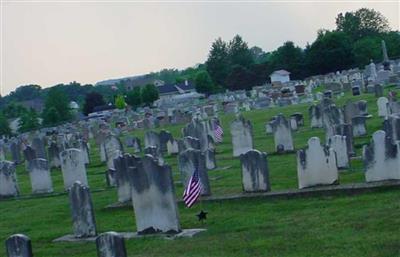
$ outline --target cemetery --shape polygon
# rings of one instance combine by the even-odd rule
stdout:
[[[302,48],[289,41],[270,53],[257,46],[251,47],[237,34],[227,43],[220,37],[213,42],[206,61],[182,70],[166,68],[158,72],[106,80],[83,85],[75,81],[53,86],[21,85],[7,95],[0,96],[0,240],[0,257],[40,257],[71,256],[75,257],[192,256],[287,256],[400,257],[400,32],[391,29],[385,16],[373,9],[361,8],[354,12],[338,13],[335,30],[319,29],[315,41]],[[71,56],[66,70],[63,58],[53,66],[69,76],[73,76],[75,66],[82,69],[77,73],[94,75],[94,67],[104,72],[112,70],[107,66],[98,67],[85,61],[98,55],[104,58],[99,64],[115,66],[115,75],[122,71],[108,57],[118,58],[127,70],[124,56],[130,56],[129,62],[150,69],[147,59],[164,65],[163,57],[173,60],[165,48],[174,49],[174,57],[191,60],[187,48],[173,41],[177,38],[189,46],[200,38],[193,37],[189,43],[176,36],[168,22],[178,23],[171,4],[168,17],[156,8],[151,22],[162,18],[162,32],[139,23],[140,33],[131,27],[131,17],[125,21],[124,12],[116,12],[124,30],[138,37],[132,45],[127,34],[122,36],[110,25],[113,33],[96,42],[96,54],[90,52],[84,41],[72,37],[77,46],[86,46],[85,59],[78,52]],[[17,75],[24,79],[25,65],[18,64]],[[196,32],[203,38],[202,21],[196,21]],[[186,20],[177,31],[192,29],[186,16]],[[107,25],[115,21],[107,5]],[[27,12],[13,21],[32,20]],[[74,18],[74,23],[87,29],[86,23]],[[147,58],[129,54],[139,49]],[[100,50],[105,40],[112,51]],[[53,79],[54,70],[48,69],[46,76]],[[32,82],[40,71],[32,69]],[[46,32],[52,29],[53,21],[46,24]],[[61,31],[68,34],[69,23]],[[32,47],[32,60],[38,48]],[[50,41],[43,45],[53,50]],[[152,43],[166,44],[162,48]],[[65,43],[60,35],[56,40]],[[161,34],[167,39],[156,39]],[[147,33],[155,38],[149,41]]]
[[[380,97],[365,91],[355,96],[350,92],[318,99],[318,95],[325,90],[325,85],[315,86],[295,104],[248,110],[242,107],[241,101],[233,100],[237,107],[231,112],[225,112],[221,102],[206,100],[187,110],[191,116],[161,125],[153,120],[148,121],[148,129],[138,126],[138,115],[128,116],[126,128],[115,132],[113,121],[119,119],[120,113],[113,113],[107,120],[95,119],[22,134],[18,137],[2,141],[2,159],[0,163],[0,214],[1,239],[8,246],[0,250],[0,255],[28,256],[31,251],[37,256],[59,256],[63,254],[74,256],[105,256],[172,256],[186,250],[188,256],[199,256],[195,253],[202,250],[211,256],[244,255],[250,245],[255,256],[269,250],[271,256],[293,254],[287,249],[295,242],[300,253],[316,252],[333,244],[357,244],[363,247],[346,247],[346,256],[361,256],[368,252],[380,252],[373,243],[393,244],[393,248],[385,249],[386,253],[395,253],[398,242],[399,208],[400,171],[398,114],[387,110],[388,100],[382,100],[389,91],[400,91],[396,86],[387,85]],[[182,193],[195,169],[199,174],[201,189],[200,198],[193,208],[186,208],[182,200]],[[215,123],[225,129],[221,141],[215,134]],[[195,215],[202,211],[208,212],[207,219],[199,222]],[[189,246],[195,242],[197,250]]]

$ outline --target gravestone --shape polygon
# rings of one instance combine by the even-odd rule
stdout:
[[[125,143],[126,141],[126,146],[130,148],[132,148],[134,149],[134,153],[138,153],[141,152],[141,146],[140,139],[136,137],[127,137]]]
[[[45,193],[49,193],[53,192],[53,188],[52,181],[49,168],[48,161],[44,159],[38,158],[31,160],[28,165],[28,169],[32,188],[32,193],[35,194]]]
[[[0,198],[5,197],[19,196],[19,191],[17,179],[16,174],[15,164],[13,162],[7,161],[0,161]]]
[[[69,194],[69,198],[71,210],[71,214],[73,223],[74,237],[79,238],[91,237],[96,236],[96,225],[93,206],[92,202],[89,188],[85,185],[76,180],[70,189]]]
[[[361,94],[361,91],[359,86],[356,86],[352,87],[352,94],[353,96],[357,96]]]
[[[185,150],[190,148],[191,149],[196,149],[200,150],[200,143],[199,139],[193,137],[187,136],[188,137],[184,137],[178,141],[178,146],[179,152],[181,152],[185,151]]]
[[[32,247],[30,238],[22,234],[15,234],[9,237],[8,237],[5,243],[6,247],[6,251],[7,257],[33,257]]]
[[[152,146],[154,146],[160,149],[161,146],[160,137],[158,133],[153,131],[146,131],[144,139],[145,148]]]
[[[166,144],[167,147],[167,151],[168,155],[171,155],[179,153],[178,141],[176,141],[176,140],[172,138],[173,139],[168,140]]]
[[[387,98],[385,97],[379,97],[377,101],[378,109],[378,113],[379,117],[387,117],[389,115],[388,108],[388,104],[389,102]]]
[[[28,166],[30,161],[36,158],[36,153],[34,149],[30,146],[28,145],[23,151],[24,159],[25,157],[26,167]]]
[[[337,167],[340,169],[345,169],[349,167],[349,157],[348,153],[347,148],[346,136],[336,135],[335,135],[329,139],[329,147],[331,147],[332,148],[336,155],[336,159]]]
[[[245,120],[243,116],[240,116],[231,122],[230,127],[231,137],[232,135],[233,155],[235,157],[237,157],[244,153],[245,153],[250,150],[253,149],[253,135],[251,122],[249,120]]]
[[[297,123],[297,125],[298,127],[303,126],[304,126],[304,118],[302,113],[297,112],[295,113],[290,116],[291,118],[294,117]]]
[[[366,124],[366,117],[364,116],[356,116],[352,118],[352,123],[353,135],[354,137],[358,137],[362,136],[367,135]]]
[[[170,233],[179,233],[181,230],[179,222],[178,209],[176,201],[175,191],[173,181],[171,168],[167,165],[159,165],[157,161],[151,155],[145,155],[142,159],[142,167],[128,167],[131,173],[132,201],[134,209],[137,230],[139,234]]]
[[[159,134],[160,146],[160,150],[162,154],[167,153],[167,142],[173,140],[173,136],[172,135],[169,131],[163,130],[161,130]]]
[[[393,114],[389,116],[388,116],[386,120],[384,121],[383,126],[387,136],[389,136],[392,140],[393,142],[400,141],[400,114]]]
[[[127,153],[123,155],[118,156],[120,157],[114,159],[114,163],[116,174],[115,172],[115,177],[117,189],[118,198],[118,202],[126,202],[131,200],[131,183],[130,179],[131,174],[129,172],[129,167],[136,167],[141,165],[141,159],[135,156],[136,155],[131,155]]]
[[[297,131],[298,128],[296,119],[294,117],[290,117],[290,126],[293,131]]]
[[[47,159],[47,155],[46,153],[44,140],[38,137],[35,137],[32,141],[32,148],[34,149],[36,154],[36,158],[38,158]]]
[[[90,159],[88,143],[82,140],[78,140],[78,143],[77,143],[79,147],[78,149],[81,150],[83,156],[84,162],[85,164],[89,164],[90,163]]]
[[[370,144],[363,147],[363,158],[365,170],[365,174],[366,182],[380,181],[394,179],[400,179],[400,147],[399,143],[392,144],[390,137],[387,137],[385,132],[381,130],[374,132]]]
[[[104,149],[107,166],[108,169],[114,169],[114,164],[113,160],[118,157],[122,152],[123,154],[123,147],[121,142],[119,138],[111,135],[106,137],[103,143],[103,147]]]
[[[245,192],[270,191],[269,170],[267,161],[267,157],[266,153],[261,152],[257,150],[251,150],[246,153],[240,156],[242,172],[242,185]]]
[[[100,257],[127,257],[127,254],[125,245],[124,238],[117,233],[115,232],[106,232],[101,234],[96,238],[97,256]]]
[[[382,97],[384,92],[383,86],[379,84],[375,84],[374,87],[375,98],[376,97]]]
[[[322,110],[320,105],[311,105],[308,110],[309,110],[309,114],[311,123],[311,128],[321,128],[323,127],[322,114]]]
[[[200,119],[194,118],[191,122],[186,125],[182,130],[183,134],[183,136],[190,136],[199,139],[201,151],[204,151],[208,149],[209,143],[209,139],[208,134],[209,136],[208,126],[206,121],[201,121]]]
[[[78,149],[70,148],[72,149],[67,149],[60,153],[61,167],[62,172],[63,176],[64,185],[64,189],[67,190],[73,185],[75,181],[80,181],[83,185],[88,185],[84,160],[81,151]]]
[[[163,165],[164,163],[164,159],[161,152],[159,148],[155,146],[149,146],[151,147],[147,147],[144,149],[144,153],[152,156],[157,160],[160,165]]]
[[[186,187],[194,171],[198,170],[199,177],[201,186],[201,195],[211,195],[211,192],[206,164],[206,160],[205,156],[201,151],[193,149],[188,149],[178,155],[178,165],[181,175],[182,182],[186,189]]]
[[[10,144],[9,148],[10,148],[11,155],[13,162],[17,164],[21,163],[21,156],[19,142],[12,141]]]
[[[338,170],[337,170],[335,154],[333,149],[321,145],[318,137],[313,137],[308,140],[308,146],[306,149],[302,149],[297,152],[297,162],[298,184],[300,189],[314,186],[335,184],[338,180]]]
[[[51,142],[49,147],[48,148],[49,161],[50,167],[60,167],[61,165],[60,158],[59,156],[60,152],[59,148],[55,142]]]
[[[294,149],[293,141],[290,124],[282,114],[278,114],[276,118],[272,124],[273,126],[273,130],[275,146],[276,151],[278,152],[293,151]]]
[[[353,145],[353,132],[352,125],[350,124],[341,124],[334,127],[334,135],[341,135],[346,137],[347,152],[349,156],[354,156],[355,154],[354,148]]]
[[[215,149],[209,149],[204,152],[205,157],[206,165],[207,170],[211,170],[216,168],[217,167],[216,162],[215,153]]]

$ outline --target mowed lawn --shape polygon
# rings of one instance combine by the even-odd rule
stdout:
[[[260,198],[214,202],[201,202],[190,210],[179,204],[180,219],[182,228],[207,228],[207,231],[192,238],[184,238],[173,240],[150,237],[126,241],[128,256],[358,256],[400,256],[400,190],[392,189],[352,196],[340,195],[329,197],[314,197],[272,200]],[[22,196],[18,199],[0,200],[0,241],[4,241],[10,234],[21,233],[28,235],[32,240],[33,249],[35,257],[75,256],[80,257],[96,256],[96,248],[94,243],[51,243],[56,238],[73,232],[67,194],[62,194],[46,197],[30,197],[30,181],[23,164],[18,166],[18,179]],[[274,155],[273,135],[265,135],[265,122],[278,113],[283,113],[287,117],[295,112],[303,112],[306,124],[293,134],[296,149],[304,147],[310,137],[317,136],[324,142],[325,135],[323,129],[309,129],[308,104],[300,105],[246,112],[242,114],[252,122],[255,148],[268,153],[271,185],[273,191],[297,188],[296,154]],[[106,188],[104,173],[106,166],[100,162],[98,147],[91,141],[91,163],[87,169],[96,216],[98,232],[115,231],[136,231],[133,208],[105,209],[107,205],[116,202],[117,197],[115,188]],[[225,131],[224,142],[217,146],[217,165],[227,169],[217,169],[209,172],[212,194],[218,196],[236,194],[242,192],[240,163],[238,158],[233,158],[229,128],[229,123],[235,116],[221,114],[220,117]],[[382,127],[382,119],[377,116],[376,98],[372,95],[364,95],[355,97],[347,95],[335,101],[341,107],[348,99],[355,100],[364,99],[368,101],[368,111],[374,116],[366,121],[369,135]],[[363,182],[364,176],[361,160],[353,160],[351,168],[340,173],[340,184]],[[181,198],[183,186],[179,183],[180,179],[176,156],[167,156],[166,160],[173,168],[177,198]],[[52,174],[55,192],[63,193],[62,175],[59,169],[53,169]],[[362,145],[370,141],[370,137],[355,138],[356,153],[360,156]],[[202,209],[208,212],[208,219],[203,223],[198,222],[195,215]],[[181,136],[180,132],[182,125],[166,127],[177,138]],[[133,134],[143,139],[144,131],[135,131]],[[0,249],[0,256],[5,256],[4,244]]]

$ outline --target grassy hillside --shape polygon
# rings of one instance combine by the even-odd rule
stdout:
[[[201,203],[189,210],[179,203],[179,209],[182,228],[205,227],[208,231],[191,239],[185,238],[172,241],[158,238],[145,238],[126,241],[128,256],[400,256],[400,190],[383,190],[379,192],[353,196],[318,197],[284,200],[250,199]],[[10,234],[21,233],[28,235],[32,240],[34,255],[41,257],[67,256],[82,257],[96,256],[95,243],[51,243],[53,239],[72,232],[72,226],[67,194],[41,198],[24,197],[30,194],[30,181],[23,164],[18,166],[18,179],[22,195],[20,199],[0,200],[0,241],[4,241]],[[136,231],[133,208],[125,208],[113,210],[105,209],[107,205],[116,202],[117,196],[115,189],[105,187],[104,173],[106,166],[100,162],[98,148],[91,142],[91,163],[87,169],[95,210],[98,231]],[[274,149],[273,136],[265,134],[265,122],[278,113],[282,113],[287,116],[295,112],[303,112],[306,124],[293,134],[296,149],[303,148],[310,137],[317,136],[324,140],[323,129],[309,129],[308,104],[294,106],[246,112],[242,114],[253,123],[255,148],[272,154]],[[230,169],[209,171],[212,194],[219,196],[233,194],[242,192],[240,163],[238,158],[233,158],[229,128],[233,115],[220,115],[225,132],[224,142],[217,146],[217,166]],[[268,158],[272,191],[297,188],[296,154],[275,155],[269,154]],[[347,95],[336,101],[340,107],[348,100],[364,99],[368,101],[368,111],[374,116],[367,121],[369,135],[382,127],[382,121],[377,115],[376,98],[372,95],[364,95],[355,97]],[[353,160],[351,168],[340,173],[340,184],[364,181],[361,160]],[[59,169],[53,169],[52,176],[55,192],[63,192],[62,176]],[[173,168],[175,183],[180,179],[176,156],[170,156],[165,159]],[[198,222],[195,214],[202,209],[209,212],[207,221],[203,224]],[[369,141],[371,137],[355,138],[356,149],[358,156],[361,151],[361,145]],[[182,125],[166,127],[175,137],[180,137]],[[176,183],[177,196],[181,197],[183,189],[181,183]],[[138,131],[133,133],[143,139],[144,131]],[[4,248],[0,248],[0,256],[5,256]]]

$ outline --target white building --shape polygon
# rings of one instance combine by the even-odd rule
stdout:
[[[277,70],[279,71],[274,71],[270,76],[271,80],[271,84],[272,83],[276,82],[285,83],[290,81],[290,72],[289,72],[285,70]]]

